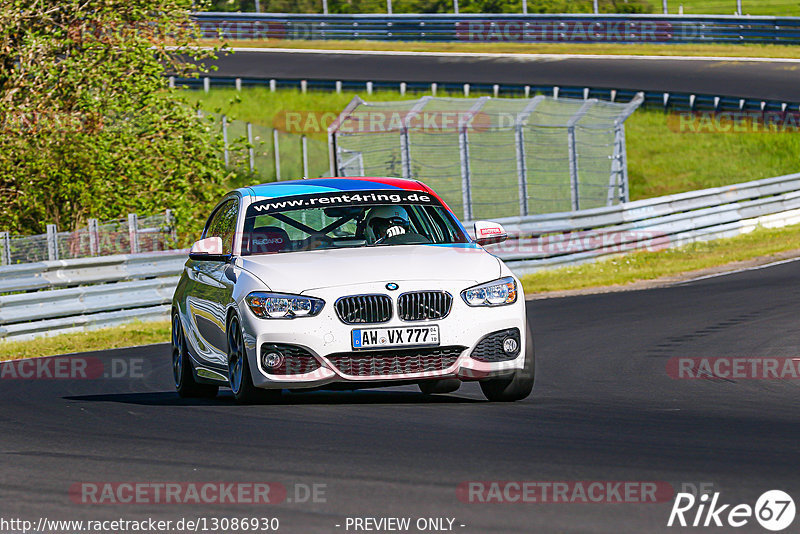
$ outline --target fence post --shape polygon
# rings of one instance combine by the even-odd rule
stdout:
[[[387,9],[387,13],[388,15],[392,15],[392,1],[390,0],[386,0]]]
[[[453,6],[454,14],[459,14],[459,7],[458,0],[453,0]]]
[[[527,16],[528,12],[527,0],[522,0],[522,14]]]
[[[280,181],[281,179],[280,159],[279,148],[279,134],[277,129],[273,129],[273,147],[275,167],[276,177],[276,181]]]
[[[593,10],[594,14],[598,14],[599,12],[598,0],[593,0]]]
[[[526,154],[525,150],[524,139],[523,123],[534,110],[546,97],[539,95],[531,100],[522,111],[517,116],[515,122],[515,132],[519,194],[520,215],[524,216],[528,215],[528,203]]]
[[[224,164],[226,168],[229,166],[228,135],[227,122],[227,115],[222,115],[222,128],[224,147]]]
[[[208,77],[204,77],[203,80],[203,84],[204,92],[207,93],[210,91],[210,78]]]
[[[137,214],[131,212],[128,216],[128,225],[130,246],[130,250],[131,254],[135,254],[139,252],[138,231],[138,219]]]
[[[589,110],[597,101],[597,99],[591,99],[586,101],[578,111],[569,120],[567,124],[568,140],[568,149],[570,180],[570,186],[572,205],[572,210],[577,212],[580,208],[578,166],[578,158],[576,138],[576,124]]]
[[[95,256],[99,254],[99,225],[97,219],[92,218],[88,220],[89,245],[90,251],[90,255]]]
[[[253,140],[252,129],[252,125],[249,121],[247,124],[246,122],[246,127],[248,143],[249,162],[249,166],[250,172],[253,172],[255,167],[254,152]]]
[[[424,96],[414,105],[405,118],[403,124],[400,134],[401,154],[402,177],[406,179],[411,179],[412,171],[411,164],[410,147],[409,124],[412,119],[418,114],[433,97],[431,96]]]
[[[10,235],[7,231],[5,232],[0,232],[0,244],[2,252],[2,265],[11,265],[10,240]]]
[[[308,153],[307,138],[304,134],[301,137],[301,150],[302,154],[303,174],[303,178],[309,178],[308,157]]]
[[[47,224],[46,227],[47,251],[48,251],[48,260],[55,261],[59,259],[59,254],[57,238],[57,226],[54,224]]]
[[[663,0],[663,14],[667,15],[668,13],[668,0]]]
[[[327,0],[322,0],[323,13],[324,15],[328,15],[328,4]]]
[[[169,231],[170,238],[173,243],[177,242],[177,230],[175,226],[175,219],[173,214],[171,210],[167,209],[165,212],[165,223]]]
[[[471,189],[471,173],[469,157],[469,142],[467,130],[470,121],[476,113],[478,113],[483,106],[489,99],[489,97],[480,97],[473,105],[468,112],[460,119],[458,127],[459,141],[459,147],[462,181],[462,197],[464,218],[468,221],[473,219],[473,215]]]

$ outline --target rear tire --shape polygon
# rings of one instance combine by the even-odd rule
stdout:
[[[198,383],[195,379],[194,372],[188,350],[185,334],[178,313],[174,312],[172,319],[172,360],[173,374],[175,385],[178,395],[182,398],[214,398],[218,392],[218,386]]]
[[[460,387],[461,381],[457,379],[443,379],[441,380],[427,380],[418,384],[422,393],[427,395],[436,394],[445,394],[457,391]]]
[[[517,370],[511,376],[486,380],[480,382],[481,389],[487,399],[493,402],[513,402],[527,398],[531,393],[533,388],[535,376],[535,362],[533,338],[529,325],[526,323],[526,340],[525,361],[523,369]]]
[[[229,383],[237,404],[264,404],[278,402],[283,394],[281,389],[270,390],[258,388],[254,386],[244,343],[243,336],[239,321],[235,316],[229,323],[227,335],[228,345]]]

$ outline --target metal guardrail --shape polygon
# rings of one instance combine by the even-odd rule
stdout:
[[[524,15],[476,14],[320,15],[204,12],[193,15],[204,37],[232,40],[274,39],[297,40],[368,40],[393,41],[484,42],[565,42],[640,43],[750,43],[800,44],[800,17],[647,15],[542,14]]]
[[[744,98],[733,95],[698,94],[591,87],[543,85],[501,84],[446,82],[365,81],[359,80],[320,80],[252,78],[204,77],[200,78],[173,78],[171,82],[174,86],[208,90],[219,87],[235,88],[268,86],[272,92],[281,89],[294,89],[302,92],[313,91],[362,91],[368,95],[381,90],[400,91],[401,95],[420,93],[452,95],[459,93],[472,96],[489,95],[496,97],[529,97],[540,94],[562,98],[596,99],[624,103],[630,102],[640,92],[644,94],[644,101],[641,107],[648,109],[662,109],[668,111],[717,111],[774,112],[797,111],[800,107],[800,101],[786,102],[766,99]]]
[[[169,306],[178,280],[177,275],[182,271],[188,250],[175,250],[166,252],[86,258],[4,266],[0,267],[0,338],[23,339],[91,328],[99,328],[116,325],[136,320],[166,320],[169,316]]]
[[[800,222],[800,173],[763,180],[631,202],[616,206],[571,212],[499,219],[511,236],[505,243],[487,248],[504,260],[519,275],[546,268],[583,263],[605,256],[640,250],[659,250],[683,245],[696,241],[730,237],[750,231],[759,225],[777,227]]]
[[[545,268],[584,263],[608,256],[639,250],[670,248],[693,242],[734,236],[751,230],[760,225],[774,227],[800,223],[800,173],[774,178],[626,203],[622,205],[571,212],[499,219],[512,237],[504,244],[488,247],[520,275]],[[187,250],[156,253],[86,258],[0,267],[0,338],[22,339],[45,335],[114,325],[137,320],[167,319],[173,291],[186,259]]]

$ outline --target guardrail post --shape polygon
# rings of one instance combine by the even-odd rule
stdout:
[[[237,77],[235,80],[235,88],[237,92],[240,92],[242,87],[242,79]]]
[[[95,256],[99,254],[99,225],[97,219],[92,218],[88,220],[89,247],[90,251],[90,255]]]
[[[208,77],[204,77],[203,80],[203,84],[204,92],[207,93],[210,91],[210,78]]]
[[[248,144],[249,166],[250,172],[253,172],[255,167],[253,139],[252,128],[252,124],[249,122],[246,123],[246,128]]]
[[[273,129],[273,147],[275,167],[276,177],[276,181],[280,181],[281,179],[280,157],[279,150],[279,133],[277,129]]]
[[[10,240],[10,235],[7,231],[5,232],[0,232],[0,250],[2,253],[2,265],[11,265]]]
[[[130,247],[130,251],[133,255],[139,253],[138,228],[138,216],[134,213],[129,213],[128,216],[128,224]]]
[[[47,251],[48,251],[48,260],[55,261],[59,259],[59,253],[57,239],[57,226],[54,224],[47,224],[46,227]]]

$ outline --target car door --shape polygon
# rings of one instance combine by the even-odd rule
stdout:
[[[228,261],[218,258],[212,259],[192,259],[187,266],[189,285],[187,289],[187,310],[193,324],[192,331],[196,334],[192,340],[197,356],[206,363],[227,366],[226,314],[232,288],[225,271],[231,266]],[[233,242],[239,209],[239,200],[236,196],[225,200],[215,209],[206,225],[203,238],[220,237],[222,241],[222,255],[231,258],[233,251]]]

